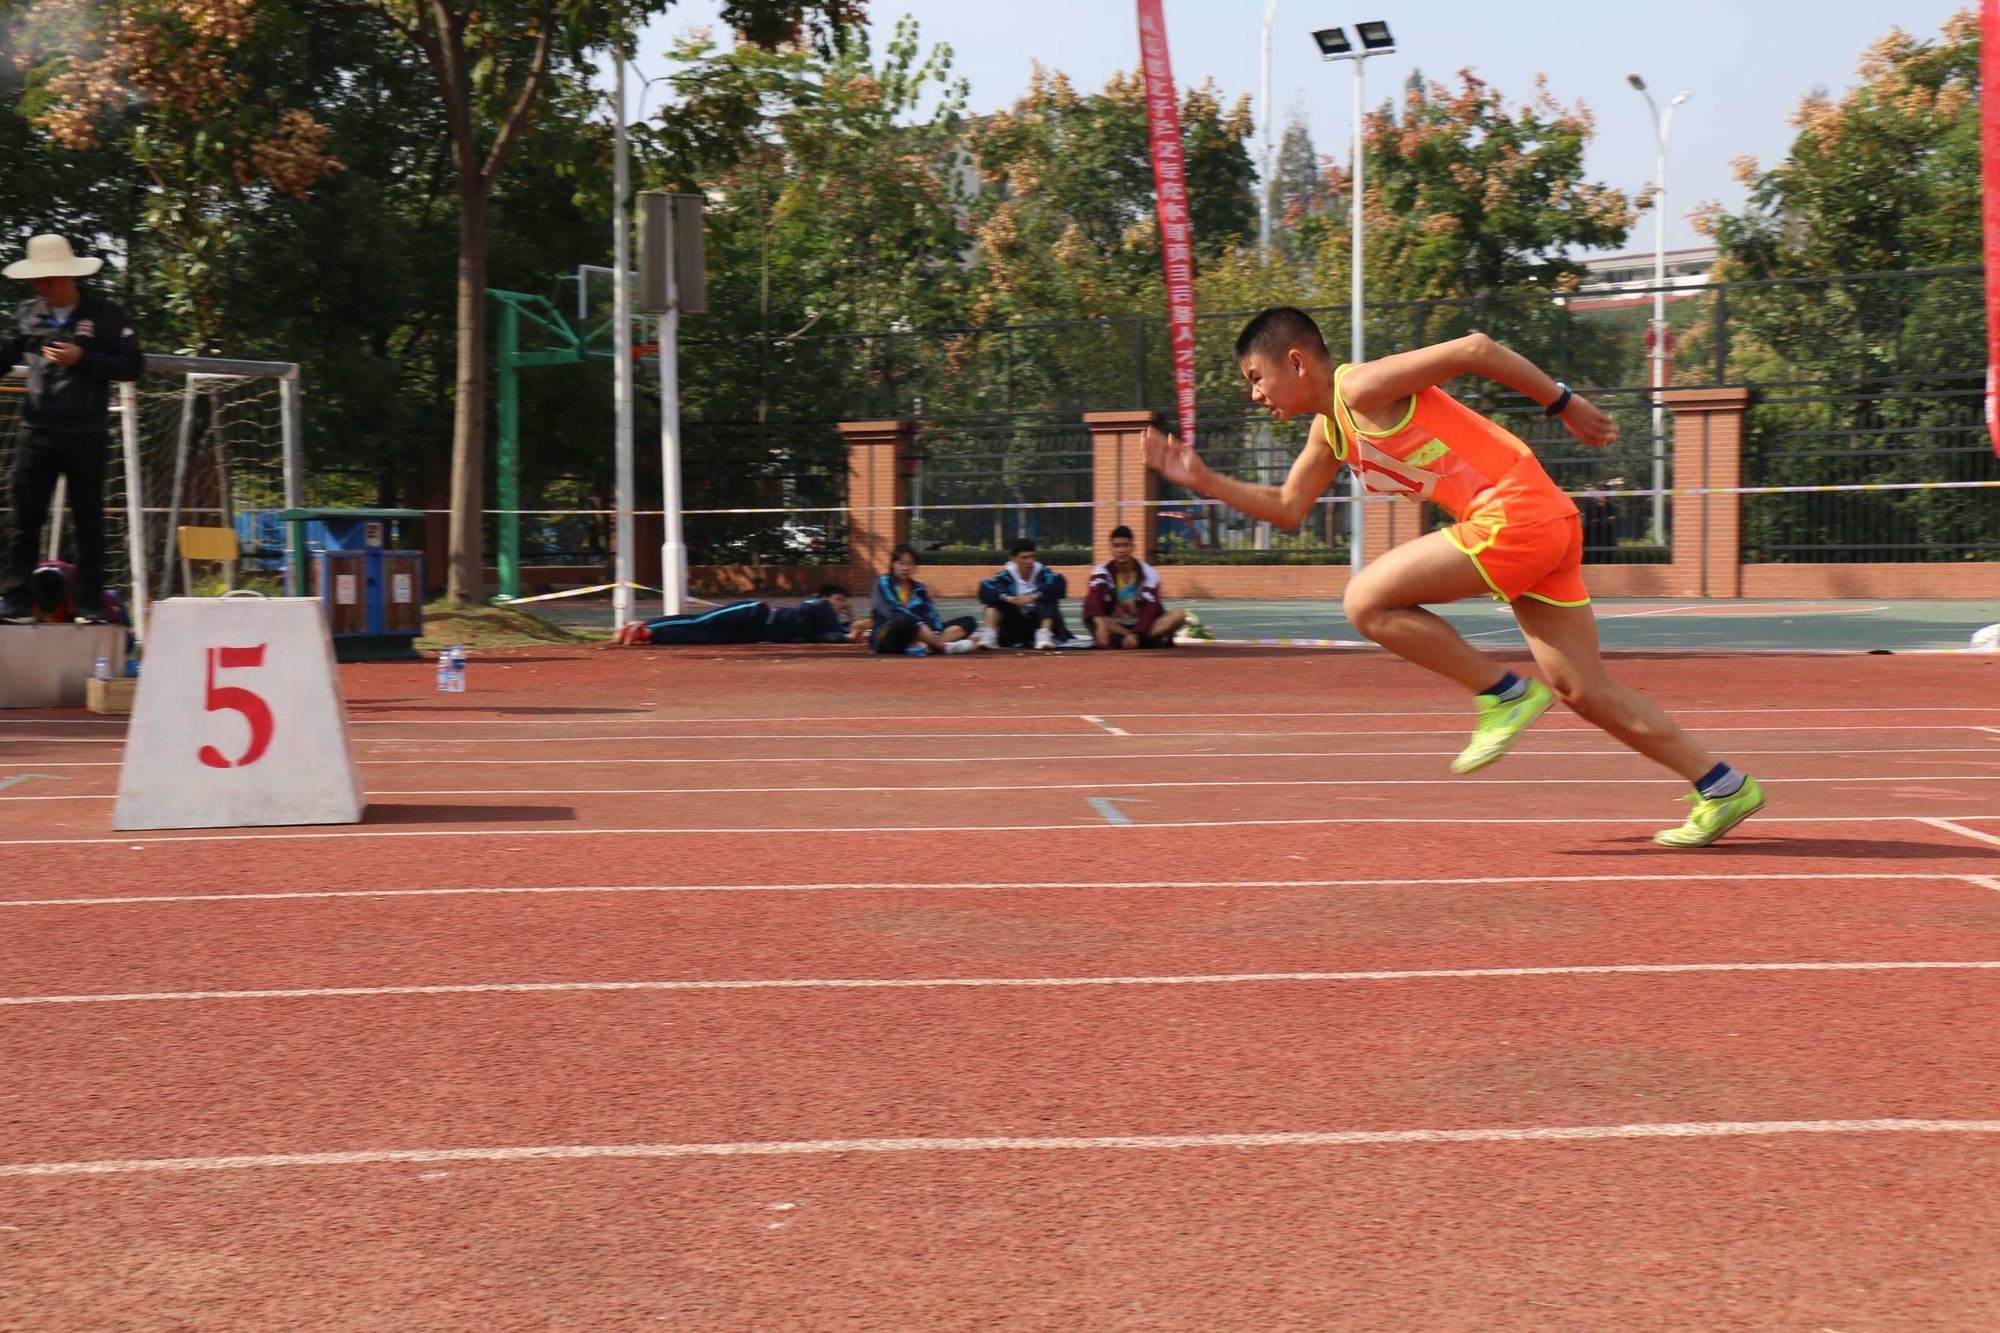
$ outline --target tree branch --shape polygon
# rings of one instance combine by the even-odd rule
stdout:
[[[479,178],[481,190],[489,189],[515,144],[549,75],[555,31],[556,0],[542,0],[538,14],[540,28],[529,73],[516,100],[495,139]]]

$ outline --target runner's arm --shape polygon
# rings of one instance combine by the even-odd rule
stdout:
[[[1343,396],[1349,408],[1366,416],[1389,414],[1417,392],[1471,372],[1502,384],[1545,406],[1555,403],[1562,391],[1556,381],[1532,362],[1484,334],[1476,332],[1445,342],[1382,358],[1353,367],[1342,378]],[[1571,433],[1586,444],[1603,445],[1615,439],[1618,431],[1612,418],[1574,392],[1560,417]]]
[[[1324,438],[1321,421],[1315,418],[1307,442],[1281,486],[1248,483],[1216,473],[1184,442],[1149,426],[1144,439],[1148,463],[1167,480],[1223,502],[1248,515],[1294,530],[1302,523],[1338,473],[1339,463]]]

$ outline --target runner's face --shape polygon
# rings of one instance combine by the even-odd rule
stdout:
[[[1288,352],[1276,359],[1259,352],[1252,352],[1238,363],[1247,383],[1251,400],[1270,411],[1277,420],[1287,420],[1304,412],[1314,411],[1302,372],[1303,362],[1298,353]]]

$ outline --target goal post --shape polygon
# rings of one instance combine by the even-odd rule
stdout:
[[[302,526],[275,522],[276,512],[305,503],[300,378],[297,363],[149,354],[140,380],[119,384],[113,397],[115,465],[106,469],[105,500],[106,584],[126,590],[135,635],[143,639],[150,605],[173,592],[181,570],[175,555],[181,525],[230,527],[238,533],[252,564],[283,574],[286,591],[295,592],[304,561]],[[0,524],[11,523],[13,455],[21,430],[22,376],[18,368],[0,368]],[[38,549],[73,549],[73,529],[60,509],[52,509],[49,526],[37,541]]]

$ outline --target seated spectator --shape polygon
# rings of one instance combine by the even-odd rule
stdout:
[[[977,637],[981,647],[989,648],[1030,646],[1038,650],[1092,647],[1091,639],[1071,636],[1062,615],[1061,602],[1067,592],[1066,578],[1038,561],[1035,541],[1022,535],[1012,543],[1008,562],[994,575],[981,583],[978,598],[986,607],[986,624]]]
[[[1083,612],[1099,648],[1153,648],[1170,646],[1186,618],[1184,610],[1167,611],[1162,603],[1158,571],[1134,557],[1135,541],[1131,528],[1121,524],[1110,532],[1112,559],[1092,571]]]
[[[841,585],[829,584],[796,606],[775,606],[764,601],[746,600],[706,611],[626,624],[620,631],[616,641],[629,645],[706,646],[765,643],[836,643],[857,640],[863,632],[854,628],[848,593]]]
[[[893,550],[890,571],[876,578],[871,601],[873,622],[870,640],[871,652],[886,654],[908,653],[919,657],[933,652],[956,654],[972,651],[975,645],[970,637],[977,623],[971,615],[943,621],[926,586],[914,577],[919,562],[912,546],[899,545]]]

